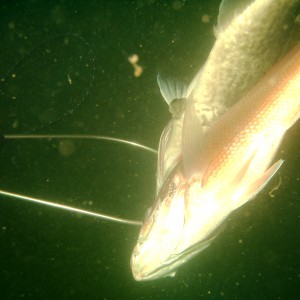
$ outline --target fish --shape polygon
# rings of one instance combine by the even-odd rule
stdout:
[[[191,96],[187,101],[184,113],[182,143],[182,162],[178,164],[164,183],[157,197],[156,202],[146,218],[139,235],[138,240],[131,257],[131,268],[135,280],[140,281],[156,279],[167,276],[174,276],[177,268],[184,263],[209,246],[218,234],[223,223],[229,214],[255,197],[267,184],[282,165],[283,159],[279,160],[270,166],[285,133],[300,118],[300,42],[289,53],[266,73],[261,80],[250,89],[243,97],[212,125],[205,133],[196,112],[195,105],[196,101]]]
[[[233,106],[250,87],[257,82],[266,71],[282,56],[294,46],[296,39],[291,38],[298,25],[295,17],[299,8],[300,0],[286,1],[288,0],[276,1],[272,0],[238,1],[223,0],[220,5],[218,23],[215,31],[216,41],[204,65],[197,73],[191,83],[187,86],[176,78],[168,78],[159,73],[157,80],[162,95],[169,106],[172,118],[164,129],[161,136],[158,150],[156,204],[168,193],[168,186],[173,186],[186,181],[186,175],[179,171],[177,166],[183,164],[181,159],[196,155],[192,152],[200,147],[197,145],[184,151],[190,155],[183,156],[183,140],[185,135],[183,131],[184,114],[186,107],[186,99],[193,98],[194,112],[197,117],[198,128],[196,132],[201,132],[203,137],[210,128],[229,108]],[[131,258],[132,269],[134,277],[138,280],[147,280],[149,276],[141,276],[136,265],[135,255],[139,252],[140,242],[144,240],[146,230],[142,228],[137,244]],[[215,236],[211,236],[205,243],[201,243],[201,248],[207,247]],[[155,206],[147,211],[145,224],[147,224],[147,217],[156,210]],[[189,137],[200,144],[204,141],[196,136]],[[152,278],[158,278],[162,275],[156,274]],[[174,274],[171,272],[163,272],[163,274]],[[177,228],[174,224],[174,233]],[[181,228],[182,224],[176,224]]]
[[[228,0],[223,0],[220,5],[219,11],[218,22],[215,31],[216,41],[205,63],[193,80],[188,89],[187,96],[193,93],[193,97],[197,100],[195,104],[196,110],[200,109],[200,105],[206,104],[207,108],[216,114],[222,113],[222,108],[225,109],[235,104],[248,89],[259,80],[264,73],[269,70],[279,58],[282,57],[292,49],[297,42],[299,26],[297,16],[299,13],[299,0],[244,0],[240,1]]]
[[[172,117],[162,133],[159,145],[159,153],[157,169],[157,194],[170,173],[179,162],[182,155],[182,137],[183,115],[186,99],[192,95],[194,101],[196,114],[201,122],[204,131],[208,130],[212,124],[240,99],[243,94],[260,79],[263,74],[281,57],[291,50],[296,43],[299,30],[299,23],[297,16],[299,14],[300,0],[245,0],[241,1],[223,0],[220,5],[217,25],[214,29],[216,40],[205,63],[199,69],[189,85],[187,85],[176,78],[159,74],[157,80],[162,95],[169,107]]]
[[[299,0],[279,0],[280,6],[276,6],[278,2],[268,0],[244,1],[242,6],[232,7],[231,3],[235,3],[236,1],[223,0],[221,4],[218,24],[215,30],[216,42],[206,62],[197,73],[189,86],[175,80],[169,80],[159,75],[158,82],[162,93],[170,108],[172,118],[164,130],[159,145],[159,152],[156,194],[160,196],[164,194],[168,186],[175,184],[182,179],[186,180],[184,171],[175,167],[181,162],[183,142],[182,137],[182,131],[186,109],[190,106],[188,99],[193,96],[195,112],[202,123],[201,129],[205,132],[209,130],[212,124],[224,114],[229,107],[239,100],[239,96],[250,86],[282,55],[291,47],[289,36],[293,29],[295,7],[299,4]],[[47,200],[39,199],[1,190],[0,194],[18,199],[25,200],[75,212],[96,216],[103,219],[139,226],[140,222],[109,216],[54,203]],[[236,43],[243,31],[239,30],[240,27],[236,17],[242,15],[248,26],[247,30],[253,32],[246,39],[252,47],[246,57],[249,64],[255,60],[258,67],[251,70],[251,76],[242,72],[238,72],[245,59],[241,54],[245,53],[245,44],[240,45],[244,47],[239,48],[239,43]],[[3,139],[93,139],[112,140],[112,137],[72,135],[5,135]],[[244,17],[249,4],[252,8],[250,12],[256,11],[260,8],[259,16],[267,16],[272,26],[263,31],[252,28],[251,13],[248,13],[249,19]],[[218,229],[201,244],[202,250],[210,244],[221,229]],[[222,72],[229,76],[217,77],[208,77],[208,73],[214,74]],[[260,6],[264,2],[278,9],[273,9],[271,14],[266,10],[269,6]],[[195,255],[192,250],[196,248],[199,253],[201,248],[196,245],[189,248],[190,255]],[[138,145],[139,147],[154,153],[157,151],[143,145]],[[237,78],[234,86],[230,80],[233,71]],[[263,24],[263,17],[259,19],[255,16],[257,24]],[[261,40],[264,40],[263,48],[256,47]],[[234,59],[229,60],[228,53],[233,53],[234,48]],[[276,44],[272,48],[271,55],[267,55],[271,44]],[[152,213],[154,208],[148,210],[146,220]],[[260,33],[260,40],[254,39],[256,33]],[[126,142],[132,145],[137,146],[136,142]],[[210,94],[208,90],[213,90],[215,94]],[[188,259],[187,250],[184,259]],[[226,45],[227,51],[222,50]],[[172,270],[168,275],[174,274]],[[166,272],[159,277],[164,277]],[[144,276],[142,280],[148,280]],[[127,141],[118,140],[123,143]],[[265,55],[261,55],[265,50]],[[231,86],[230,91],[227,89]],[[281,41],[276,43],[273,41]],[[206,90],[206,94],[202,91]]]

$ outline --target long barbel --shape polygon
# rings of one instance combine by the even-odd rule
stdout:
[[[36,134],[38,135],[32,134],[6,134],[8,135],[4,135],[4,139],[26,139],[28,140],[33,139],[31,140],[38,139],[71,139],[76,140],[74,139],[95,140],[99,140],[115,142],[125,144],[139,148],[143,149],[152,153],[157,154],[156,150],[152,148],[136,142],[123,139],[105,136],[97,135],[72,134],[58,135],[60,134],[55,135],[47,134]]]
[[[128,219],[111,216],[90,211],[77,208],[70,206],[60,204],[42,199],[20,194],[14,193],[8,191],[2,190],[0,190],[0,195],[1,195],[14,198],[31,202],[61,209],[70,211],[95,217],[110,221],[126,224],[131,225],[141,226],[142,222],[141,221],[131,220]]]
[[[34,203],[44,205],[61,209],[91,216],[99,218],[105,220],[130,225],[141,226],[142,222],[140,221],[117,217],[81,209],[74,207],[56,203],[54,202],[43,199],[15,193],[8,191],[4,190],[0,190],[0,195]],[[5,140],[6,139],[20,139],[29,140],[46,139],[50,140],[55,139],[69,139],[100,140],[107,141],[125,144],[139,148],[147,151],[154,154],[158,154],[156,150],[152,148],[136,142],[123,139],[105,136],[98,135],[66,134],[65,135],[61,134],[54,135],[48,134],[8,134],[3,136]]]

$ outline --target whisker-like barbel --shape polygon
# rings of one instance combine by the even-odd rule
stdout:
[[[150,147],[131,141],[118,138],[111,137],[98,135],[77,135],[73,134],[59,135],[53,134],[55,135],[47,134],[7,134],[3,136],[6,139],[28,139],[26,140],[35,139],[73,139],[98,140],[109,141],[130,145],[139,148],[143,149],[152,153],[157,154],[156,150]]]
[[[0,190],[0,195],[1,195],[14,198],[31,202],[49,206],[52,207],[59,208],[65,210],[87,215],[99,218],[105,220],[121,223],[129,225],[141,226],[143,222],[139,221],[126,219],[97,213],[90,211],[77,208],[52,202],[37,198],[24,195],[10,192],[4,190]]]
[[[66,134],[53,134],[55,135],[47,134],[8,134],[4,135],[4,139],[25,139],[23,140],[46,139],[50,140],[53,139],[68,139],[73,140],[77,139],[110,141],[125,144],[139,148],[155,154],[157,154],[156,150],[147,146],[131,141],[125,140],[123,139],[97,135],[88,135]],[[0,190],[0,195],[14,198],[48,206],[70,211],[77,213],[83,214],[96,217],[104,220],[116,222],[125,224],[130,225],[141,226],[143,222],[139,221],[133,220],[111,216],[90,211],[77,208],[70,206],[60,204],[42,199],[28,196],[7,191],[3,190]]]

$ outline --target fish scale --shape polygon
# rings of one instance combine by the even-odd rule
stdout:
[[[277,171],[283,162],[281,159],[269,167],[285,133],[297,120],[300,115],[300,42],[292,51],[266,73],[264,77],[236,104],[217,120],[212,125],[205,133],[199,129],[199,124],[194,105],[194,98],[187,99],[182,132],[188,137],[183,140],[183,157],[182,161],[167,178],[159,193],[157,202],[152,212],[155,217],[150,227],[146,220],[147,233],[142,229],[140,235],[144,244],[137,244],[132,256],[131,264],[136,280],[152,279],[160,275],[174,274],[174,269],[207,247],[218,233],[218,229],[230,213],[250,200],[265,186]],[[181,185],[178,178],[182,181]]]
[[[205,152],[213,152],[212,155],[217,157],[211,162],[207,172],[204,176],[207,186],[210,182],[214,185],[216,181],[222,181],[227,178],[231,170],[239,164],[243,158],[247,158],[247,153],[251,152],[251,148],[264,147],[264,141],[269,144],[269,141],[277,138],[277,135],[282,136],[287,129],[294,124],[299,115],[299,111],[300,99],[299,95],[300,85],[300,43],[278,64],[268,72],[260,82],[230,111],[217,121],[212,131],[209,135],[211,139],[206,147]],[[236,128],[242,128],[239,133],[235,136]],[[217,144],[220,150],[210,149]],[[236,123],[229,121],[233,119],[238,121]],[[221,137],[218,132],[222,133]],[[268,84],[271,80],[272,84]],[[239,120],[242,124],[238,124]],[[215,154],[219,151],[218,155]]]

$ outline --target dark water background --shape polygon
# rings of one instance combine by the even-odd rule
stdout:
[[[68,133],[95,134],[126,138],[156,148],[162,130],[170,116],[156,84],[156,74],[163,69],[188,82],[204,62],[214,42],[213,29],[217,17],[219,1],[171,1],[137,0],[130,1],[2,1],[0,5],[0,104],[0,125],[2,133]],[[143,283],[135,282],[131,274],[129,260],[139,229],[135,227],[105,222],[92,218],[3,197],[0,197],[0,299],[296,299],[300,291],[300,206],[299,201],[300,161],[299,146],[300,128],[297,124],[287,136],[278,155],[287,161],[267,188],[253,201],[231,215],[226,229],[209,249],[180,268],[175,278],[168,278]],[[128,146],[105,142],[75,141],[69,145],[74,153],[62,156],[61,141],[18,141],[6,140],[0,146],[0,188],[75,206],[129,218],[143,220],[146,209],[152,204],[155,187],[156,156]],[[135,53],[139,55],[144,72],[140,78],[133,77],[133,69],[126,58]],[[282,178],[282,184],[272,199],[268,193]],[[205,15],[209,16],[209,23],[202,22]]]

